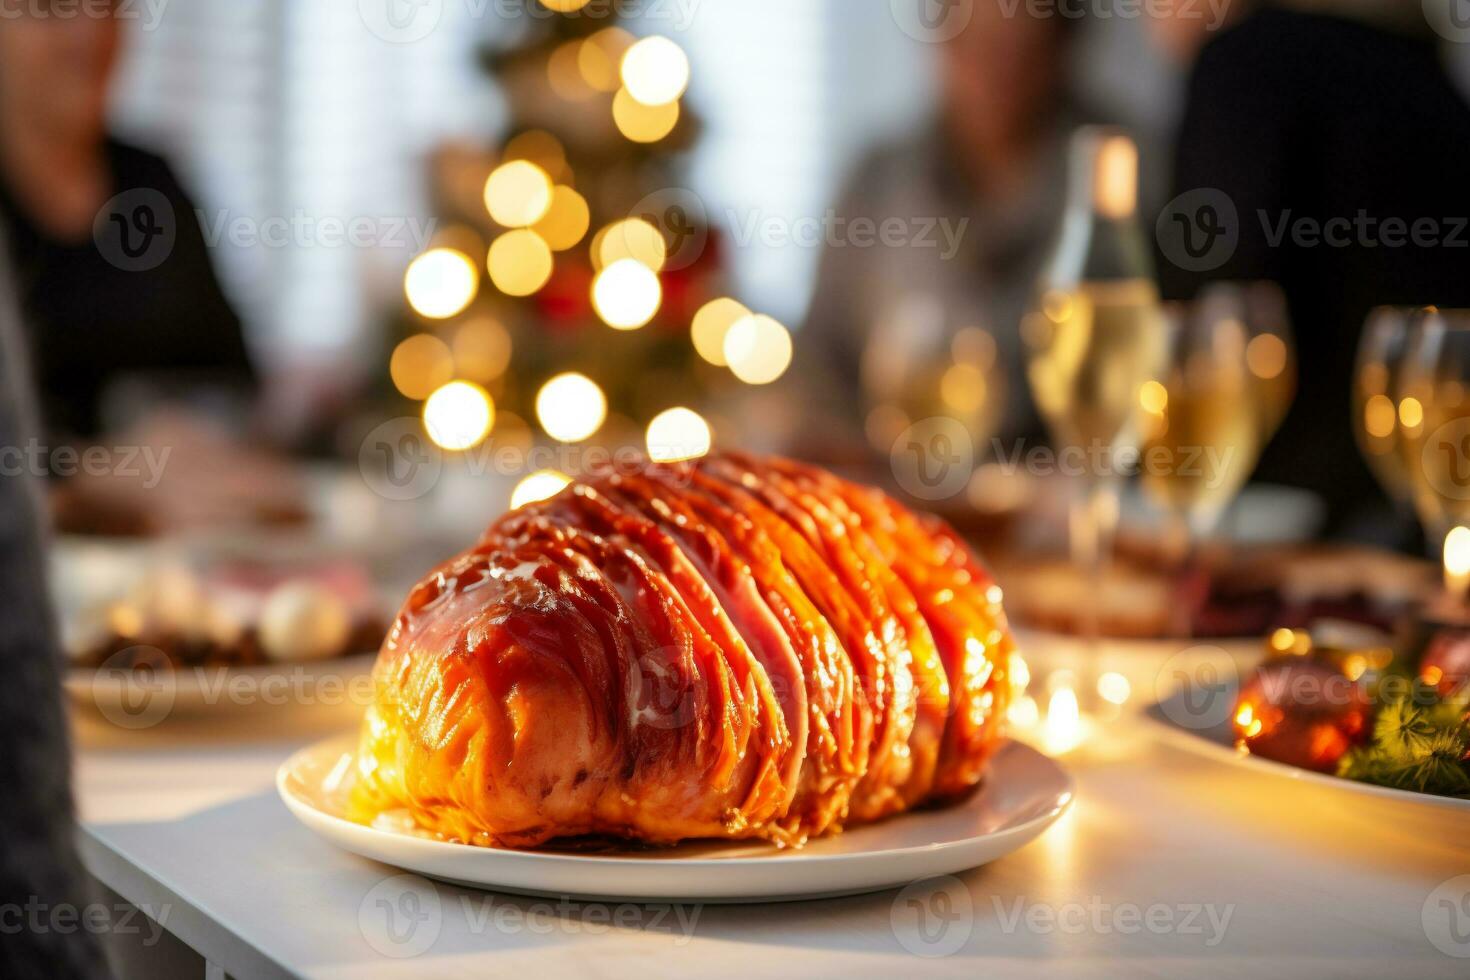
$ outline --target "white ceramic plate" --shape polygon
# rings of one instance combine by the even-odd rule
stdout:
[[[1183,686],[1168,698],[1149,707],[1144,713],[1167,742],[1197,754],[1263,774],[1283,777],[1338,793],[1400,808],[1401,812],[1418,811],[1420,819],[1437,820],[1456,827],[1461,833],[1470,828],[1470,801],[1384,787],[1317,772],[1275,761],[1236,748],[1231,721],[1238,683],[1236,678],[1226,678],[1206,691],[1195,691]]]
[[[816,841],[799,850],[778,850],[771,845],[740,842],[693,842],[662,850],[599,852],[595,854],[499,849],[444,842],[418,832],[364,826],[343,818],[341,804],[351,775],[355,737],[340,737],[302,749],[285,762],[276,775],[279,794],[296,817],[326,840],[364,857],[452,883],[518,893],[610,900],[713,902],[749,902],[795,900],[875,891],[979,866],[1014,851],[1040,834],[1070,806],[1074,791],[1073,779],[1055,761],[1020,743],[1010,742],[998,752],[982,789],[962,803],[942,809],[920,811]]]
[[[292,705],[368,704],[371,695],[370,676],[377,653],[365,653],[317,661],[234,667],[188,667],[173,671],[139,671],[84,667],[70,667],[63,682],[69,696],[79,704],[97,709],[109,720],[125,728],[146,728],[172,717],[265,710]]]

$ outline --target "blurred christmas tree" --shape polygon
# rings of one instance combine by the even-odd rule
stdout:
[[[431,248],[413,260],[405,275],[406,306],[395,331],[389,374],[399,396],[420,403],[428,436],[446,450],[472,449],[491,437],[496,450],[549,441],[616,448],[645,444],[654,457],[687,458],[708,451],[716,408],[737,387],[775,380],[790,361],[790,339],[784,327],[721,295],[723,272],[719,243],[696,196],[680,188],[679,161],[697,135],[698,125],[681,103],[690,79],[690,63],[678,43],[656,34],[641,38],[583,10],[588,0],[525,0],[515,44],[485,54],[484,62],[505,95],[511,118],[506,141],[497,148],[443,146],[432,161],[431,181],[441,229]]]

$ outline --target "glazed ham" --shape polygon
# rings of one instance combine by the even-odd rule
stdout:
[[[375,698],[364,723],[353,806],[361,821],[405,809],[418,825],[445,838],[490,846],[523,847],[588,835],[666,844],[690,838],[759,838],[786,845],[966,793],[979,783],[1001,736],[1012,647],[996,586],[953,532],[936,519],[917,516],[884,495],[791,461],[729,454],[691,464],[649,465],[639,473],[604,472],[500,518],[473,548],[440,566],[415,587],[391,628],[375,668]]]

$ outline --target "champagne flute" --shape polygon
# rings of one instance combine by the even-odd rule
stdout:
[[[1242,319],[1215,303],[1203,301],[1192,304],[1170,304],[1165,313],[1174,324],[1168,362],[1160,380],[1147,382],[1140,391],[1144,436],[1142,485],[1145,493],[1172,516],[1180,569],[1191,569],[1198,544],[1214,529],[1221,515],[1249,478],[1269,429],[1270,413],[1280,413],[1279,404],[1257,401],[1261,374],[1252,363],[1249,331]],[[1189,635],[1192,610],[1187,603],[1175,604],[1179,635]]]
[[[1411,497],[1431,543],[1442,544],[1453,527],[1470,525],[1470,310],[1444,311],[1426,308],[1417,329],[1411,329],[1397,384],[1397,414],[1400,455],[1411,491]]]
[[[1397,386],[1412,332],[1422,315],[1416,308],[1383,306],[1375,309],[1368,315],[1358,349],[1353,388],[1353,429],[1362,455],[1382,488],[1399,507],[1411,507],[1412,491],[1408,471],[1400,450],[1400,433],[1397,418]]]
[[[1035,402],[1059,448],[1079,452],[1090,464],[1073,507],[1070,538],[1073,562],[1088,573],[1094,597],[1099,597],[1118,507],[1118,454],[1138,446],[1138,400],[1141,386],[1156,377],[1165,356],[1165,328],[1150,260],[1136,215],[1137,149],[1119,129],[1089,127],[1079,130],[1072,142],[1071,184],[1059,239],[1042,277],[1039,307],[1025,318],[1021,328],[1028,353],[1027,375]],[[1095,600],[1084,613],[1085,640],[1095,649],[1099,638],[1099,611]]]

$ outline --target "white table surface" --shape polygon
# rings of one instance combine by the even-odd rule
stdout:
[[[1456,915],[1470,955],[1470,896],[1458,911],[1429,898],[1442,882],[1470,872],[1466,835],[1446,836],[1361,807],[1356,798],[1206,760],[1157,741],[1148,722],[1125,717],[1064,759],[1079,781],[1074,809],[1036,843],[920,898],[937,914],[927,940],[916,931],[913,907],[897,892],[801,903],[689,908],[611,907],[495,894],[399,878],[400,872],[334,849],[295,821],[275,795],[275,768],[294,748],[353,727],[356,708],[292,708],[230,720],[170,721],[144,731],[121,731],[80,709],[76,714],[76,781],[84,862],[97,878],[135,904],[167,909],[163,925],[235,978],[292,975],[321,978],[637,976],[642,980],[704,976],[982,977],[1447,977],[1470,977],[1470,959],[1451,957],[1429,941],[1432,916]],[[382,899],[426,926],[389,936]],[[436,897],[438,915],[423,913]]]

